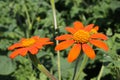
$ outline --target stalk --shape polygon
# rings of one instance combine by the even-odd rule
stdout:
[[[29,54],[29,56],[33,64],[39,71],[43,72],[46,76],[52,80],[57,80],[47,69],[43,66],[37,58],[36,55]]]
[[[97,80],[100,80],[104,69],[104,65],[103,64],[98,75]]]
[[[87,55],[84,54],[83,60],[81,66],[80,65],[79,71],[76,75],[74,80],[79,80],[79,78],[82,72],[85,67],[88,60],[88,59]]]
[[[45,65],[42,65],[36,56],[36,55],[29,54],[29,56],[33,64],[39,71],[43,72],[46,76],[52,80],[58,80],[43,66]],[[26,37],[29,38],[30,37],[30,33],[32,29],[32,24],[30,20],[30,16],[28,12],[28,10],[25,4],[24,5],[25,11],[27,18],[27,22],[28,28],[25,29],[27,29],[26,32]]]
[[[51,5],[52,7],[53,15],[54,23],[55,35],[58,35],[56,34],[57,32],[58,27],[57,24],[56,15],[55,4],[54,0],[50,0]],[[61,80],[61,73],[60,60],[60,53],[61,52],[57,51],[57,58],[58,70],[58,76],[59,80]],[[57,39],[56,41],[56,45],[59,43]]]

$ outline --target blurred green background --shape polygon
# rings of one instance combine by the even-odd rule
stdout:
[[[12,52],[7,50],[8,46],[9,46],[16,42],[20,40],[20,38],[25,37],[26,35],[26,30],[28,30],[29,22],[30,20],[32,27],[31,26],[31,31],[29,34],[30,36],[37,35],[41,37],[48,37],[52,40],[50,41],[55,41],[54,39],[55,35],[54,34],[55,32],[53,24],[53,16],[51,7],[50,2],[49,0],[0,0],[0,80],[49,80],[45,75],[37,70],[31,63],[27,56],[23,57],[19,56],[12,60],[9,58],[9,54]],[[105,66],[101,80],[120,80],[120,0],[55,0],[57,19],[59,30],[58,28],[59,35],[66,33],[67,32],[63,29],[67,26],[72,26],[72,23],[77,20],[81,21],[85,25],[92,23],[96,25],[100,26],[100,28],[99,32],[101,32],[107,35],[109,39],[105,42],[107,43],[109,47],[109,51],[108,52],[104,52],[103,50],[96,48],[96,52],[97,56],[95,60],[89,60],[88,64],[87,65],[82,74],[81,80],[96,80],[97,77],[101,67],[103,65]],[[58,77],[57,64],[57,58],[56,53],[54,50],[54,46],[47,46],[38,52],[37,56],[40,60],[40,62],[44,64],[47,69],[57,77]],[[76,64],[75,62],[71,63],[68,63],[66,59],[69,49],[60,52],[61,56],[61,64],[62,80],[72,80],[72,76],[74,75],[74,72]],[[78,65],[79,66],[81,61],[81,59]]]

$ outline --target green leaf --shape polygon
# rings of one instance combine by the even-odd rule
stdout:
[[[9,58],[5,56],[0,56],[0,75],[7,75],[13,72],[14,72],[15,68],[16,67],[12,64],[12,60]]]
[[[47,76],[43,73],[40,73],[40,80],[47,80]]]
[[[83,71],[80,76],[82,77],[79,77],[79,80],[83,80],[83,79],[87,74],[86,75]]]

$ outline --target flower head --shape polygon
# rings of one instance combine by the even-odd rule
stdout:
[[[26,52],[29,52],[34,55],[35,54],[37,54],[38,50],[42,48],[43,46],[48,44],[52,44],[54,42],[50,42],[50,39],[48,38],[41,38],[37,36],[34,36],[30,38],[25,39],[27,38],[23,38],[18,42],[9,47],[8,50],[12,50],[17,49],[10,54],[10,58],[14,58],[18,55],[24,56],[28,53]]]
[[[107,38],[104,34],[100,33],[98,33],[98,31],[99,27],[97,26],[94,27],[94,24],[90,24],[84,27],[82,23],[78,21],[77,21],[73,23],[73,28],[69,27],[64,28],[71,34],[66,34],[56,37],[56,40],[61,40],[62,42],[58,44],[55,48],[55,50],[62,50],[68,48],[68,47],[73,45],[72,49],[69,52],[68,57],[68,61],[70,62],[74,62],[72,61],[76,60],[79,55],[81,51],[82,49],[83,51],[90,59],[94,59],[96,55],[95,54],[94,50],[92,48],[89,44],[92,44],[96,46],[105,50],[106,51],[108,51],[108,46],[101,40],[107,40]]]

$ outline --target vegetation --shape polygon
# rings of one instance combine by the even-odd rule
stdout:
[[[93,60],[89,59],[79,78],[81,80],[120,80],[120,26],[120,1],[118,0],[55,0],[56,15],[57,23],[57,29],[54,28],[53,12],[50,0],[0,0],[0,80],[49,80],[47,76],[36,68],[36,67],[32,65],[30,60],[28,56],[23,57],[21,56],[17,56],[16,58],[12,59],[8,56],[11,54],[11,51],[8,51],[8,47],[13,44],[17,42],[22,38],[30,37],[35,36],[46,37],[50,38],[50,40],[54,42],[54,45],[48,45],[44,47],[37,53],[37,57],[39,60],[48,70],[52,74],[58,79],[58,61],[57,63],[58,58],[57,53],[54,49],[56,45],[55,37],[67,33],[65,29],[66,26],[72,26],[74,21],[80,21],[85,25],[91,24],[92,23],[99,26],[99,32],[101,32],[105,34],[108,38],[108,40],[104,42],[109,46],[109,51],[105,51],[99,48],[94,48],[96,54],[96,58]],[[61,79],[62,80],[74,80],[75,73],[79,70],[80,65],[81,66],[83,56],[81,54],[78,60],[71,63],[70,64],[67,60],[68,50],[69,52],[70,48],[68,48],[64,50],[59,52],[60,54]]]

